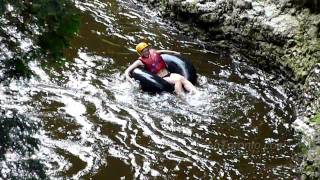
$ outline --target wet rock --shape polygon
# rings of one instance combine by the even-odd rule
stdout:
[[[203,4],[197,4],[197,9],[198,7],[199,12],[203,13],[207,13],[219,11],[219,4],[218,4],[215,2],[207,2]]]
[[[288,39],[293,37],[297,32],[299,27],[299,21],[294,17],[290,15],[286,14],[287,15],[281,15],[271,19],[271,20],[266,22],[266,24],[274,28],[274,32],[273,33],[277,34],[281,34]]]
[[[205,23],[215,23],[219,22],[220,17],[219,16],[217,13],[208,13],[204,14],[200,16],[200,20]]]
[[[301,177],[301,180],[307,180],[308,179],[307,175],[303,174]]]
[[[235,7],[242,9],[242,10],[247,9],[251,9],[252,7],[252,1],[250,0],[237,0],[235,4]]]
[[[311,165],[315,162],[313,160],[307,160],[307,165]]]
[[[253,7],[252,8],[254,12],[253,14],[256,16],[260,16],[264,14],[265,12],[265,10],[263,6],[257,3],[254,3]]]
[[[316,26],[311,26],[311,28],[307,31],[309,32],[307,32],[310,37],[313,38],[317,38],[319,30],[320,29]]]

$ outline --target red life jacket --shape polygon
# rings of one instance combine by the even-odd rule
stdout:
[[[160,53],[157,53],[156,50],[152,49],[149,50],[149,55],[148,57],[144,57],[140,56],[139,58],[145,66],[147,70],[151,72],[156,74],[161,70],[167,67],[167,66],[165,62],[161,56]]]

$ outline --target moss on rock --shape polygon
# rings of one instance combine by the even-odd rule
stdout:
[[[312,119],[311,117],[311,122],[313,122],[319,125],[320,125],[320,112],[318,112]]]
[[[285,54],[282,58],[282,61],[287,65],[294,71],[295,77],[299,80],[303,82],[318,62],[320,64],[320,47],[319,28],[316,27],[320,25],[320,21],[315,19],[320,19],[320,15],[310,15],[310,12],[307,10],[305,10],[300,17],[302,19],[299,19],[300,25],[298,32],[294,35],[294,42],[290,41],[287,42],[287,48]],[[294,46],[291,45],[294,44]]]

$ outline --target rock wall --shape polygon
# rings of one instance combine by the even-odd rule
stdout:
[[[265,70],[278,71],[294,84],[289,88],[293,88],[298,92],[298,97],[295,101],[297,106],[298,116],[297,122],[304,122],[312,126],[312,134],[303,131],[311,139],[314,149],[319,148],[320,142],[316,143],[320,133],[319,123],[310,123],[309,119],[313,118],[317,113],[320,118],[320,27],[320,2],[317,0],[137,0],[148,4],[151,8],[156,8],[160,11],[159,15],[172,19],[182,29],[186,31],[197,31],[197,28],[191,28],[195,26],[207,33],[203,38],[209,41],[229,41],[228,46],[224,46],[231,51],[236,51],[249,59],[255,65]],[[320,158],[320,150],[310,150],[308,157],[315,156]],[[303,168],[319,164],[319,161],[314,162],[309,160]],[[314,174],[319,167],[310,171],[308,177],[313,173],[314,177],[320,178],[320,175]],[[201,32],[196,37],[201,37],[203,33]]]
[[[320,15],[312,14],[310,10],[301,8],[289,0],[262,0],[258,1],[248,0],[218,0],[214,1],[196,0],[171,0],[167,1],[155,0],[140,0],[150,4],[154,7],[159,7],[162,15],[184,21],[186,20],[191,21],[204,28],[210,35],[212,40],[230,40],[239,44],[239,48],[243,53],[253,57],[261,57],[256,62],[260,65],[269,67],[273,65],[285,67],[293,71],[293,78],[299,80],[305,80],[308,74],[319,61],[320,51],[319,31],[320,23]],[[308,56],[304,55],[308,52]]]

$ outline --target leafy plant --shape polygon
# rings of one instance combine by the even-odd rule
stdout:
[[[7,115],[2,111],[0,115],[0,166],[1,171],[0,175],[0,179],[18,179],[22,178],[27,179],[33,178],[40,179],[38,178],[44,179],[46,176],[43,165],[39,160],[31,158],[35,151],[38,147],[39,143],[38,139],[34,138],[33,135],[38,130],[39,124],[34,121],[27,118],[23,116],[18,114],[14,110],[11,115]],[[5,154],[7,153],[14,153],[17,158],[15,161],[7,161]]]
[[[7,49],[11,51],[13,55],[5,60],[4,59],[5,77],[0,78],[3,80],[12,77],[29,77],[31,72],[28,68],[28,64],[30,61],[37,60],[43,63],[49,63],[62,61],[63,53],[64,49],[68,47],[70,41],[77,33],[80,27],[80,17],[77,10],[74,5],[73,1],[69,0],[31,0],[27,1],[13,0],[0,0],[0,18],[4,19],[3,23],[0,22],[0,45],[3,44]],[[23,42],[23,39],[31,39],[33,44],[32,47],[26,50],[20,47]],[[16,35],[6,31],[6,29],[14,29],[23,38],[19,39]],[[8,53],[4,51],[2,54],[0,48],[0,55]]]
[[[316,122],[315,123],[320,125],[320,113],[318,113],[318,114],[314,116],[311,120],[312,122]]]

